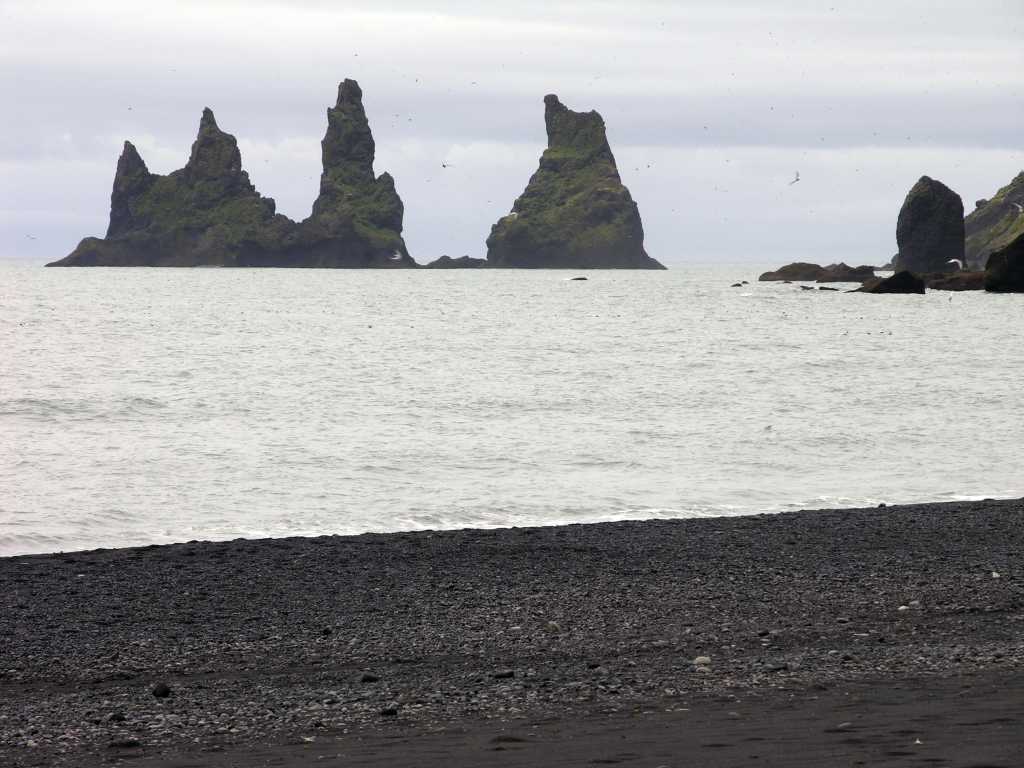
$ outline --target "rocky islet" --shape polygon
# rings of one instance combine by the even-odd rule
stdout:
[[[896,235],[899,250],[894,263],[895,269],[919,272],[950,272],[958,269],[950,263],[955,259],[962,264],[964,257],[964,222],[963,203],[959,196],[942,183],[923,175],[908,193],[898,216]]]
[[[328,125],[322,144],[322,170],[319,192],[309,217],[298,223],[276,212],[274,200],[258,194],[243,166],[236,138],[220,129],[210,108],[204,110],[187,165],[167,175],[152,174],[132,143],[125,142],[112,189],[110,221],[105,238],[85,237],[70,255],[47,266],[168,266],[383,268],[417,267],[402,237],[404,207],[389,173],[374,175],[375,144],[357,82],[346,79],[339,86],[336,104],[327,111]],[[645,253],[639,210],[620,179],[600,114],[571,112],[552,95],[545,98],[548,147],[526,191],[490,233],[487,259],[443,257],[426,266],[436,269],[504,267],[664,269]]]
[[[297,223],[276,212],[273,199],[260,196],[243,168],[236,138],[220,129],[210,108],[204,109],[186,167],[165,175],[151,174],[134,146],[126,141],[118,163],[111,198],[110,222],[105,238],[85,238],[70,255],[48,266],[160,266],[415,267],[401,235],[404,210],[390,174],[373,175],[374,144],[362,102],[362,93],[356,81],[346,80],[340,83],[336,105],[328,110],[328,127],[322,143],[323,168],[319,193],[309,218]]]
[[[490,265],[500,267],[595,269],[606,268],[665,269],[647,254],[643,244],[644,234],[638,207],[622,182],[607,139],[604,121],[597,112],[576,112],[567,108],[556,95],[550,94],[544,98],[548,146],[526,188],[513,204],[511,212],[495,223],[487,240],[487,260]]]

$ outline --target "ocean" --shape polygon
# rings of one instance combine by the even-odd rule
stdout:
[[[45,269],[36,265],[0,262],[0,555],[185,541],[473,527],[529,526],[625,519],[691,517],[1024,495],[1019,455],[1024,436],[1024,298],[1020,296],[933,292],[923,296],[850,295],[755,281],[763,266],[676,267],[666,272],[244,270],[214,269]]]

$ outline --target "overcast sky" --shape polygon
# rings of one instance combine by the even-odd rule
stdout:
[[[359,80],[377,146],[376,172],[391,171],[406,206],[405,233],[411,254],[422,263],[443,254],[484,256],[487,232],[523,189],[545,145],[542,97],[553,91],[573,110],[597,109],[604,117],[622,177],[640,206],[649,254],[666,263],[819,261],[883,262],[894,252],[896,215],[907,191],[923,173],[938,178],[962,195],[968,211],[1024,168],[1024,1],[867,0],[726,2],[705,1],[331,2],[205,0],[201,2],[0,0],[0,256],[50,260],[65,256],[83,236],[105,233],[114,168],[123,139],[134,141],[152,172],[166,173],[185,164],[203,106],[212,107],[222,128],[238,137],[244,164],[257,188],[293,219],[307,216],[317,190],[325,112],[345,76]]]

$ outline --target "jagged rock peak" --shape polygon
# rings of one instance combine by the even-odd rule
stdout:
[[[277,213],[273,199],[259,195],[243,168],[236,138],[220,129],[212,110],[204,108],[187,165],[166,175],[151,174],[133,146],[126,142],[120,158],[111,197],[111,216],[107,237],[85,237],[71,254],[50,266],[188,266],[390,268],[416,268],[401,236],[404,209],[391,176],[372,177],[373,142],[361,103],[362,92],[354,81],[346,80],[339,87],[337,104],[328,109],[328,129],[324,141],[325,164],[320,193],[311,216],[299,223]]]
[[[200,132],[207,130],[219,130],[213,111],[208,107],[204,107],[202,113],[200,123]]]
[[[118,160],[116,177],[128,176],[132,176],[140,172],[148,173],[148,169],[144,161],[141,157],[137,149],[131,142],[126,140],[123,145],[122,152]]]
[[[347,182],[372,182],[375,145],[362,101],[362,92],[356,80],[346,79],[339,84],[336,106],[327,110],[328,126],[322,143],[322,160],[325,177],[322,181],[322,186],[329,172],[342,175]]]
[[[566,148],[584,152],[588,155],[602,155],[614,165],[614,159],[607,141],[605,125],[601,115],[595,111],[576,112],[569,109],[560,101],[557,95],[549,94],[544,97],[545,109],[545,123],[549,149]]]
[[[184,170],[189,182],[204,179],[214,179],[238,176],[242,173],[240,153],[234,136],[224,132],[219,128],[212,110],[207,107],[203,109],[196,140],[192,146],[190,156]]]
[[[133,218],[132,202],[145,192],[155,178],[149,171],[134,145],[129,141],[125,141],[117,165],[111,195],[111,210],[106,237],[115,236],[131,227]]]
[[[344,104],[352,103],[362,105],[362,91],[357,81],[347,78],[339,84],[336,104],[336,108],[340,108]]]
[[[541,156],[538,168],[508,214],[496,222],[487,241],[489,265],[501,267],[566,268],[580,269],[599,268],[663,269],[662,265],[647,255],[643,247],[643,230],[638,209],[620,178],[606,135],[604,121],[597,112],[575,112],[565,107],[555,95],[549,94],[544,99],[548,146]]]

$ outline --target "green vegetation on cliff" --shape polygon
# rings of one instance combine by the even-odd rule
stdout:
[[[235,137],[220,130],[211,110],[204,108],[197,136],[186,166],[165,176],[151,174],[133,145],[126,141],[117,167],[111,199],[110,224],[105,238],[85,238],[72,254],[50,266],[266,266],[311,267],[414,267],[401,235],[404,210],[390,174],[373,177],[374,144],[362,103],[362,93],[355,81],[347,80],[340,85],[337,104],[328,111],[328,128],[322,144],[324,168],[318,197],[311,216],[299,224],[275,212],[274,200],[260,196],[243,169]]]
[[[994,252],[1004,248],[1024,233],[1024,172],[1020,172],[1007,186],[1002,188],[989,200],[979,201],[978,207],[965,219],[966,239],[966,258],[974,268],[981,269],[985,267],[988,257]]]
[[[544,98],[548,147],[522,195],[515,201],[510,214],[500,219],[493,227],[487,242],[489,264],[500,267],[664,269],[662,265],[647,255],[643,246],[643,230],[638,208],[620,179],[613,155],[607,141],[604,122],[597,112],[580,113],[569,110],[553,94]]]

